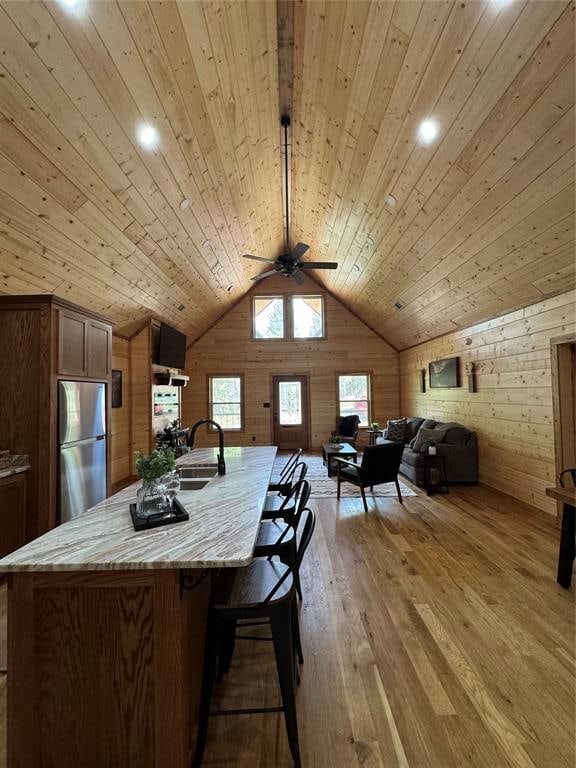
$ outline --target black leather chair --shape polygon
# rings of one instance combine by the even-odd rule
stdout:
[[[341,417],[338,423],[337,434],[342,438],[342,442],[346,442],[354,446],[356,442],[360,423],[360,419],[358,415],[350,415],[352,416]]]
[[[366,447],[363,454],[361,466],[339,457],[332,458],[338,469],[337,481],[338,479],[337,498],[340,498],[340,487],[342,482],[348,482],[360,487],[365,512],[368,512],[365,490],[368,486],[372,492],[374,485],[395,482],[399,502],[403,503],[402,497],[398,480],[398,473],[404,447],[403,443],[389,442]]]

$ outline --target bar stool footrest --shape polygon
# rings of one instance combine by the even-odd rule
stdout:
[[[274,713],[283,712],[284,708],[280,706],[276,707],[271,707],[251,708],[241,709],[219,710],[214,710],[210,711],[210,716],[229,716],[234,715],[255,714]]]

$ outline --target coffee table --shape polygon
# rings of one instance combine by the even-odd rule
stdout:
[[[355,461],[357,458],[357,451],[355,447],[347,443],[335,444],[329,443],[325,443],[322,448],[323,454],[323,462],[327,467],[328,477],[332,477],[335,470],[332,461],[336,456]]]

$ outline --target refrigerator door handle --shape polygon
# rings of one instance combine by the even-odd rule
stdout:
[[[87,445],[91,444],[99,440],[105,440],[105,434],[100,436],[92,437],[80,440],[64,443],[59,446],[61,450],[71,447]]]

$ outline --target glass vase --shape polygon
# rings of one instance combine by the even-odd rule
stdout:
[[[146,519],[153,515],[164,512],[167,508],[167,503],[165,487],[163,482],[163,478],[157,478],[153,480],[143,480],[141,488],[137,492],[137,514],[139,518]]]

